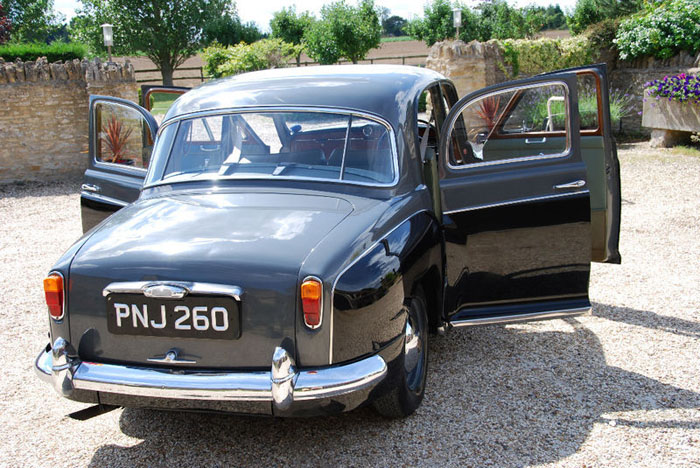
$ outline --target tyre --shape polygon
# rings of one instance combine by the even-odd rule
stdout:
[[[410,301],[404,333],[404,345],[396,367],[395,385],[393,389],[373,402],[375,410],[380,414],[389,418],[402,418],[411,415],[421,404],[424,394],[427,373],[428,351],[428,320],[425,296],[422,288],[418,287]]]

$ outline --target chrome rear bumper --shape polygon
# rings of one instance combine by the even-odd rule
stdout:
[[[65,340],[58,338],[52,347],[41,352],[35,362],[35,369],[40,378],[52,384],[59,394],[70,398],[75,391],[82,391],[165,399],[212,401],[271,402],[276,410],[285,411],[295,402],[321,400],[373,388],[387,375],[387,366],[382,356],[376,355],[349,364],[302,370],[297,370],[292,357],[283,348],[277,347],[273,353],[271,371],[233,372],[201,371],[179,369],[151,368],[80,361],[69,352],[70,346]]]

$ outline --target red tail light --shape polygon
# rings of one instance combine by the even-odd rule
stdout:
[[[58,273],[53,273],[44,279],[44,285],[45,297],[50,316],[57,321],[63,317],[64,309],[64,284],[62,275]]]
[[[305,279],[301,285],[301,291],[302,307],[305,325],[310,328],[314,329],[319,327],[321,323],[322,301],[322,285],[321,281],[312,277],[310,277]]]

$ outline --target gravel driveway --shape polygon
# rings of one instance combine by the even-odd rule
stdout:
[[[621,246],[624,265],[593,265],[591,287],[592,315],[532,324],[462,329],[432,339],[428,390],[423,405],[415,415],[403,421],[385,421],[367,409],[327,419],[290,420],[199,414],[164,413],[145,410],[118,410],[82,423],[64,416],[84,406],[64,400],[33,376],[33,359],[46,342],[47,318],[40,284],[49,267],[80,234],[78,180],[45,186],[10,186],[0,188],[0,340],[4,365],[0,382],[0,466],[157,466],[302,465],[409,466],[422,465],[487,466],[700,466],[700,204],[700,158],[629,145],[620,151],[623,181],[623,220]]]

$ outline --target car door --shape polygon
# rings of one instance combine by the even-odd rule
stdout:
[[[154,136],[168,109],[179,96],[187,92],[191,88],[143,85],[141,89],[141,107],[131,102],[116,98],[96,95],[90,97],[89,130],[89,162],[81,189],[81,213],[83,232],[85,232],[122,207],[132,202],[138,198],[149,163]],[[125,152],[125,158],[114,157],[114,150],[121,151]]]
[[[446,273],[445,310],[453,326],[557,316],[582,312],[589,308],[588,289],[591,256],[590,203],[586,165],[581,158],[576,74],[565,73],[549,77],[538,77],[492,86],[466,96],[452,106],[441,132],[439,156],[440,162],[440,187],[445,237]]]
[[[114,97],[91,95],[89,106],[89,160],[81,188],[81,215],[84,233],[110,215],[138,198],[150,162],[151,152],[158,125],[154,117],[146,110],[130,101]]]
[[[591,201],[592,260],[596,262],[613,263],[619,264],[621,260],[619,249],[619,238],[621,214],[621,197],[620,168],[615,141],[613,135],[610,108],[610,99],[606,63],[574,68],[542,75],[549,76],[560,73],[576,73],[577,79],[581,128],[581,155],[586,164]]]

